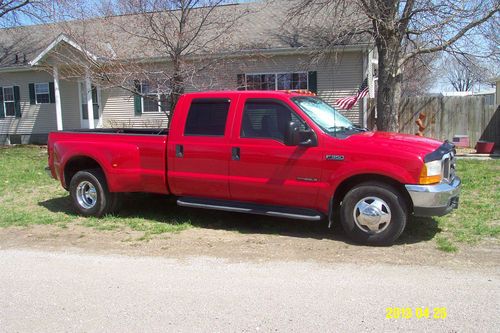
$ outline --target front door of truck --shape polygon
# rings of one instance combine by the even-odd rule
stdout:
[[[171,192],[179,196],[188,196],[223,199],[229,199],[229,171],[230,149],[229,142],[231,118],[232,113],[231,108],[237,103],[224,96],[213,98],[193,98],[188,95],[178,105],[168,143],[168,179]]]
[[[292,121],[299,123],[303,129],[309,128],[307,123],[283,100],[246,98],[241,97],[239,103],[238,109],[243,111],[237,114],[231,142],[232,158],[230,164],[230,192],[232,200],[254,202],[268,204],[309,208],[315,208],[316,200],[321,177],[321,150],[317,147],[289,146],[284,145],[285,126]]]

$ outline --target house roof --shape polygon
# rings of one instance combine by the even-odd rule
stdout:
[[[494,83],[492,84],[500,82],[500,76],[496,76],[498,77],[494,77],[489,80],[489,82]]]
[[[165,53],[161,47],[139,36],[151,34],[150,27],[144,24],[144,14],[129,14],[107,17],[5,29],[0,30],[0,69],[15,69],[36,65],[52,50],[62,44],[67,45],[94,58],[130,59],[141,59],[162,58]],[[208,48],[209,43],[203,50],[203,54],[210,53],[244,52],[259,50],[281,50],[285,52],[301,49],[315,47],[314,42],[310,41],[293,26],[286,26],[287,11],[292,1],[273,1],[226,5],[218,7],[213,13],[222,19],[234,15],[242,15],[237,24]],[[371,40],[365,36],[357,36],[344,43],[355,47],[370,44]],[[217,30],[213,29],[204,32],[201,43],[213,37]],[[153,13],[161,18],[162,12]],[[193,53],[202,54],[194,49]]]

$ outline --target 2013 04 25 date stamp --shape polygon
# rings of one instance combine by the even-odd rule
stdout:
[[[414,318],[419,319],[431,319],[444,320],[448,316],[446,307],[387,307],[385,312],[386,316],[386,319],[410,319]]]

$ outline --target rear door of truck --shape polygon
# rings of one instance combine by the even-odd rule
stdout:
[[[170,130],[167,152],[168,164],[168,179],[171,192],[179,196],[207,197],[221,199],[229,199],[229,162],[231,158],[231,149],[229,144],[233,120],[237,102],[237,94],[208,93],[204,94],[184,95],[177,105]]]

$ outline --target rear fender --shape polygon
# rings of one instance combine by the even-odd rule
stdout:
[[[96,161],[101,167],[105,175],[110,192],[132,192],[141,190],[141,173],[139,148],[133,144],[108,142],[104,143],[106,144],[90,142],[82,144],[82,141],[64,141],[54,143],[54,150],[55,154],[54,165],[56,172],[61,180],[63,187],[67,188],[68,184],[65,183],[64,172],[67,163],[77,157],[87,157]]]

